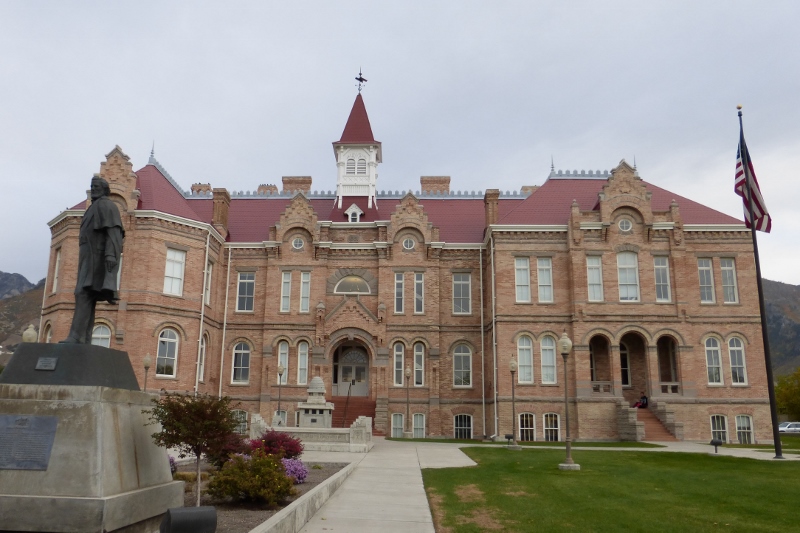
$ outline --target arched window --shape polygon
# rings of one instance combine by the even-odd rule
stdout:
[[[284,370],[282,375],[278,374],[276,369],[278,383],[283,385],[287,384],[288,380],[289,356],[288,358],[289,350],[289,346],[287,341],[281,341],[278,346],[278,365],[283,366]]]
[[[52,341],[52,326],[48,325],[45,330],[44,338],[44,342],[47,343],[51,343]]]
[[[367,169],[366,160],[362,158],[358,158],[357,165],[356,174],[363,175],[367,174],[366,169]]]
[[[298,360],[297,381],[298,385],[307,384],[308,370],[308,343],[303,341],[298,344]]]
[[[334,290],[334,293],[339,294],[370,294],[370,288],[368,283],[361,277],[354,275],[349,275],[340,280],[337,284]]]
[[[393,364],[394,374],[394,386],[404,386],[404,346],[401,342],[394,343],[394,360]]]
[[[730,359],[732,384],[746,384],[747,382],[744,346],[742,340],[736,337],[732,337],[728,343]]]
[[[248,413],[243,410],[235,409],[231,411],[238,423],[234,430],[234,432],[240,435],[247,435],[247,425]]]
[[[532,413],[519,413],[519,441],[536,441],[535,432],[535,415]]]
[[[542,384],[553,384],[557,383],[556,368],[556,342],[554,337],[548,335],[543,337],[540,343],[542,374]]]
[[[354,158],[348,158],[346,162],[346,169],[345,173],[349,175],[351,175],[355,174],[356,167],[356,163]]]
[[[425,438],[425,415],[421,413],[414,413],[413,416],[413,438]]]
[[[200,349],[198,376],[200,382],[204,382],[204,370],[206,354],[206,351],[208,343],[208,334],[204,334],[201,340]]]
[[[525,334],[518,339],[517,353],[518,369],[518,383],[533,383],[533,352],[532,339]]]
[[[159,335],[156,366],[156,376],[176,377],[177,361],[177,357],[179,345],[179,337],[177,332],[170,328],[165,328]]]
[[[752,417],[748,415],[736,415],[736,423],[737,439],[740,444],[753,444]]]
[[[457,346],[454,351],[453,364],[454,379],[453,384],[456,387],[468,387],[472,385],[471,376],[471,362],[472,354],[471,349],[467,346],[462,344]]]
[[[560,441],[560,416],[556,413],[547,413],[543,415],[544,425],[544,440],[552,442]]]
[[[400,413],[393,413],[392,416],[392,421],[391,436],[394,438],[402,438],[404,430],[404,415]]]
[[[422,386],[424,383],[424,361],[425,347],[423,343],[418,342],[414,346],[414,386]]]
[[[454,417],[454,438],[459,439],[472,439],[472,415],[460,414]]]
[[[94,326],[92,334],[91,344],[108,348],[110,348],[110,344],[111,332],[109,327],[103,324],[99,324]]]
[[[705,342],[705,347],[707,364],[708,384],[723,384],[721,368],[720,351],[719,341],[713,337],[708,337]]]
[[[250,346],[245,342],[239,342],[234,346],[233,357],[232,382],[235,383],[246,383],[249,381],[250,359]]]
[[[723,415],[711,415],[711,421],[712,439],[716,439],[720,440],[724,443],[728,443],[727,436],[727,428],[726,417]]]

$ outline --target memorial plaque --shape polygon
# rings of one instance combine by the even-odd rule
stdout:
[[[54,371],[56,367],[58,359],[57,357],[39,357],[36,365],[35,370],[39,370]]]
[[[15,470],[47,470],[58,422],[57,416],[5,415],[0,415],[0,469]]]

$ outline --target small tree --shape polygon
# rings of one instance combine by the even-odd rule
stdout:
[[[238,423],[231,410],[231,399],[227,397],[217,398],[207,395],[187,395],[169,393],[158,399],[153,399],[154,408],[143,412],[150,415],[151,423],[161,423],[161,431],[151,435],[157,445],[177,449],[181,458],[192,455],[196,458],[196,479],[195,483],[196,505],[200,507],[200,467],[202,454],[218,452],[228,441]]]
[[[792,420],[796,420],[800,419],[800,367],[791,374],[779,378],[775,390],[776,401],[779,411],[784,414],[788,414]]]

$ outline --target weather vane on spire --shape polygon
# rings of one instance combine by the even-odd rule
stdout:
[[[362,76],[361,67],[359,70],[359,75],[354,79],[358,81],[358,92],[360,93],[362,90],[363,86],[368,80]]]

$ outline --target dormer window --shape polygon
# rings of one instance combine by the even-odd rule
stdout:
[[[348,158],[346,164],[346,174],[351,175],[355,174],[356,172],[356,163],[355,159],[352,158]]]
[[[360,222],[360,216],[365,213],[354,203],[344,212],[347,217],[349,222],[353,223]]]
[[[357,162],[357,166],[356,173],[359,175],[366,175],[366,160],[362,158],[359,158]]]

